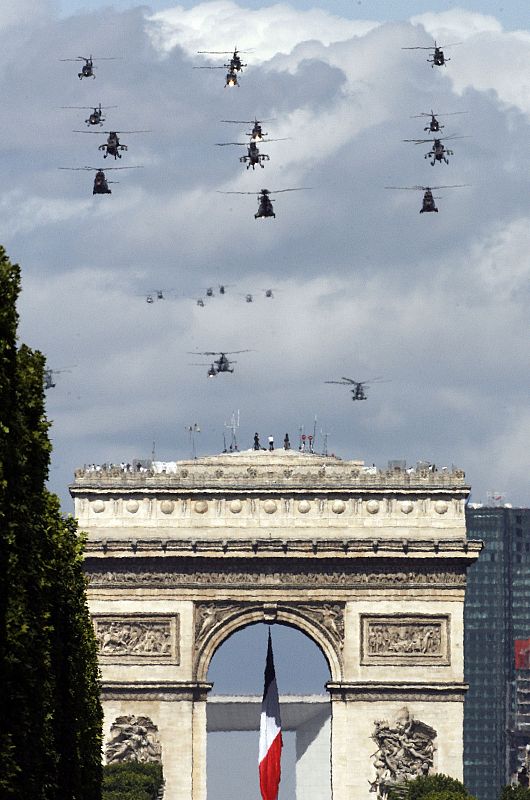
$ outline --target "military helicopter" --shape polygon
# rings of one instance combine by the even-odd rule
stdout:
[[[431,118],[428,125],[424,129],[424,131],[433,133],[440,132],[445,126],[440,124],[437,118],[441,116],[445,117],[446,116],[459,115],[469,113],[465,111],[457,112],[451,112],[446,114],[442,114],[436,113],[431,110],[431,112],[423,112],[418,115],[411,116],[412,119],[417,118],[429,117]]]
[[[152,304],[157,300],[165,300],[164,291],[165,290],[159,289],[156,290],[153,290],[148,292],[145,296],[146,302],[148,304]]]
[[[343,377],[339,380],[331,381],[324,381],[328,384],[337,384],[351,387],[352,401],[362,400],[366,400],[367,398],[364,387],[375,382],[382,382],[383,378],[375,378],[368,381],[363,381],[359,382],[347,377]]]
[[[239,55],[240,51],[236,48],[234,48],[233,55],[231,51],[198,51],[197,50],[198,54],[219,55],[231,55],[231,57],[228,63],[223,65],[226,69],[227,68],[232,71],[239,72],[243,72],[243,67],[247,67],[247,64],[243,64]]]
[[[109,155],[114,156],[115,160],[122,157],[119,151],[127,151],[129,147],[121,143],[119,137],[122,133],[128,134],[145,133],[151,131],[141,130],[139,131],[124,131],[120,132],[112,131],[102,131],[101,133],[105,133],[108,134],[107,142],[99,146],[98,149],[104,151],[104,158],[107,158]],[[74,132],[95,134],[96,135],[100,135],[100,132],[82,131],[75,130]]]
[[[426,186],[416,185],[417,186],[402,187],[389,186],[384,188],[388,189],[411,190],[424,191],[422,206],[419,213],[434,212],[438,213],[438,210],[435,204],[434,200],[440,198],[433,196],[433,190],[457,188],[462,188],[469,185],[446,185],[430,187]]]
[[[240,163],[247,163],[247,171],[251,166],[254,171],[255,166],[258,165],[263,169],[265,165],[261,162],[270,161],[270,157],[266,154],[261,154],[255,141],[251,140],[248,144],[239,142],[216,143],[217,146],[243,146],[247,147],[247,155],[240,157]],[[270,140],[266,140],[271,142],[285,140],[283,139],[272,139]]]
[[[101,126],[105,120],[105,117],[103,115],[103,111],[112,108],[117,108],[117,106],[102,107],[101,102],[97,107],[88,106],[90,107],[82,107],[74,106],[60,107],[64,109],[90,110],[91,112],[89,116],[85,121],[88,127],[99,125]]]
[[[88,58],[79,56],[75,58],[64,59],[60,59],[60,61],[72,61],[76,62],[83,61],[86,63],[81,67],[81,71],[78,75],[79,79],[87,78],[91,77],[95,79],[95,75],[93,71],[96,68],[93,63],[94,60],[91,54]],[[98,58],[97,61],[106,60],[118,60],[115,58]]]
[[[228,70],[227,74],[226,74],[225,87],[239,86],[237,78],[237,73],[243,71],[243,67],[248,65],[242,63],[240,58],[238,49],[235,48],[228,63],[221,66],[196,66],[195,69],[220,69],[224,68]],[[230,55],[232,51],[196,51],[200,54],[225,55]]]
[[[443,160],[447,165],[449,162],[447,157],[454,155],[454,151],[446,148],[442,142],[446,140],[452,140],[466,137],[463,136],[452,135],[452,136],[441,137],[433,140],[429,139],[407,139],[402,141],[418,144],[432,143],[432,150],[425,154],[424,159],[431,158],[431,164],[433,167],[438,160],[440,164]]]
[[[245,302],[250,303],[254,302],[254,294],[249,292],[242,295],[245,298]],[[264,296],[267,298],[272,298],[274,297],[273,290],[270,288],[269,288],[261,290],[264,292]]]
[[[206,297],[210,298],[215,296],[215,291],[213,286],[208,286],[205,291]],[[230,286],[226,284],[218,284],[218,291],[219,295],[226,295],[226,289]]]
[[[93,187],[93,194],[110,194],[112,193],[109,187],[109,184],[118,182],[116,181],[111,181],[107,180],[105,173],[100,167],[84,166],[83,167],[71,168],[59,167],[60,170],[81,171],[95,171],[95,175]],[[106,168],[107,170],[119,170],[143,168],[142,164],[135,166]]]
[[[272,191],[267,189],[263,189],[258,192],[258,210],[254,216],[256,219],[260,218],[275,217],[275,215],[272,204],[274,201],[270,199],[270,195],[284,192],[304,190],[311,187],[299,187],[297,188],[292,188]],[[218,193],[231,194],[255,194],[255,192],[225,191]]]
[[[263,122],[268,122],[272,119],[259,121],[256,117],[254,120],[220,120],[224,123],[237,124],[253,124],[252,132],[245,134],[251,137],[250,142],[258,142],[263,141],[263,137],[269,134],[262,132],[262,126]]]
[[[432,51],[432,58],[427,59],[428,63],[431,63],[431,67],[438,66],[442,66],[446,65],[446,62],[452,60],[445,57],[442,47],[449,47],[461,44],[461,42],[449,44],[441,46],[440,47],[435,40],[434,46],[424,47],[404,47],[401,49],[412,50],[419,49]]]
[[[46,390],[57,387],[54,381],[54,375],[60,374],[65,372],[69,372],[76,366],[64,368],[58,369],[45,369],[43,375],[43,386],[44,390]]]
[[[226,357],[229,355],[250,352],[250,350],[244,350],[240,351],[222,352],[217,351],[191,352],[188,354],[195,355],[199,355],[212,356],[219,355],[218,359],[213,361],[210,366],[207,373],[208,377],[214,377],[218,374],[224,372],[229,372],[233,374],[234,370],[231,365],[237,363],[236,361],[231,361]],[[204,364],[191,364],[195,366],[208,366]]]

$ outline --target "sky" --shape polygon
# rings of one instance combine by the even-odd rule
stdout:
[[[389,459],[423,460],[464,469],[477,503],[493,491],[514,504],[528,505],[530,194],[530,35],[526,3],[476,0],[453,6],[441,1],[339,0],[270,4],[260,0],[154,3],[25,0],[0,8],[0,94],[2,101],[0,241],[22,269],[23,290],[19,305],[21,340],[45,353],[57,383],[47,394],[54,450],[49,484],[70,511],[68,486],[78,465],[151,457],[166,460],[190,457],[189,426],[198,422],[197,453],[219,453],[231,414],[240,410],[239,447],[251,447],[254,430],[282,441],[286,430],[296,444],[300,427],[318,433],[317,450],[327,438],[329,452],[385,467]],[[92,173],[57,168],[116,166],[97,149],[106,137],[86,133],[85,111],[61,107],[99,104],[110,107],[103,130],[144,131],[121,136],[129,148],[118,165],[142,165],[142,169],[113,173],[112,196],[92,196]],[[262,118],[272,141],[260,149],[271,156],[264,170],[248,171],[238,162],[244,147],[216,147],[217,142],[244,141],[250,126],[221,123],[223,119],[248,120]],[[425,118],[413,118],[432,109],[441,114],[464,113],[440,118],[446,134],[466,137],[452,141],[449,164],[431,166],[424,156],[430,145],[403,142],[424,137]],[[222,58],[199,56],[197,50],[229,50],[236,45],[247,53],[239,88],[224,89],[224,70],[194,70],[193,66],[222,65]],[[293,640],[278,638],[278,665],[306,665],[293,675],[312,675],[322,690],[321,670]],[[225,681],[261,634],[250,628],[217,669],[217,690],[234,691]],[[242,350],[233,373],[207,379],[208,360],[189,351]],[[276,219],[254,220],[258,197],[218,192],[309,188],[275,196]],[[422,192],[384,188],[459,184],[462,188],[436,190],[439,214],[419,214]],[[344,375],[371,382],[366,402],[352,403],[347,388],[324,383]],[[432,69],[426,51],[401,48],[430,46],[434,40],[447,45],[448,66]],[[58,60],[92,54],[96,60],[96,80],[77,80],[77,63]],[[198,307],[195,300],[221,283],[228,289]],[[254,692],[261,691],[260,659],[252,666]],[[163,288],[165,300],[146,304],[147,293]],[[279,691],[302,691],[292,674]]]
[[[20,338],[43,351],[58,374],[47,398],[54,452],[49,483],[71,510],[67,487],[77,466],[151,456],[164,460],[190,456],[188,427],[198,422],[197,451],[201,454],[220,452],[231,413],[241,410],[240,447],[250,447],[254,431],[296,441],[300,427],[328,434],[329,452],[385,466],[389,459],[424,460],[465,469],[474,501],[486,500],[492,490],[514,504],[528,505],[528,343],[529,201],[526,156],[530,105],[530,32],[522,29],[522,6],[510,2],[510,13],[490,3],[434,11],[429,4],[365,2],[360,6],[330,3],[317,7],[256,3],[248,7],[226,0],[184,6],[72,5],[24,0],[21,6],[0,11],[1,74],[4,126],[0,155],[4,175],[2,240],[10,256],[23,267]],[[149,131],[121,136],[129,148],[118,165],[143,168],[106,174],[118,180],[109,196],[91,196],[92,172],[59,171],[57,167],[112,166],[97,149],[106,136],[84,126],[85,111],[61,107],[98,104],[110,106],[103,130]],[[272,141],[261,149],[272,158],[258,174],[238,163],[243,147],[216,147],[216,143],[246,140],[247,125],[221,124],[222,119],[248,120],[261,117]],[[443,114],[467,112],[441,119],[446,134],[468,137],[452,141],[450,163],[432,166],[423,157],[430,147],[402,141],[424,137],[424,119],[413,116],[432,109]],[[197,70],[192,67],[222,64],[222,57],[197,55],[196,50],[228,49],[234,45],[249,51],[239,88],[224,89],[224,70]],[[262,189],[309,188],[275,196],[276,219],[254,220],[257,196],[218,194],[222,191],[256,192]],[[234,373],[207,380],[208,359],[189,352],[251,350],[238,356]],[[437,191],[439,214],[420,214],[421,191],[385,190],[385,186],[466,185]],[[345,375],[358,380],[383,379],[367,387],[368,401],[352,403],[347,388],[323,383]],[[447,67],[432,69],[426,51],[401,48],[430,45],[434,39],[451,45]],[[117,61],[96,61],[96,80],[77,80],[78,63],[59,61],[83,54]],[[222,283],[228,290],[198,308],[194,301]],[[146,304],[146,293],[163,288],[166,300]]]

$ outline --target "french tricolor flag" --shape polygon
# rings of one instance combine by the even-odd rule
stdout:
[[[260,789],[263,800],[277,800],[281,773],[281,757],[282,741],[279,700],[274,666],[271,636],[269,631],[267,654],[265,671],[264,690],[261,710],[259,750],[259,769]]]

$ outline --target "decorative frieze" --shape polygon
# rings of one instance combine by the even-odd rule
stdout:
[[[399,615],[389,616],[361,615],[361,665],[438,665],[442,666],[450,664],[449,616]]]
[[[86,558],[85,565],[91,587],[126,588],[134,587],[223,588],[228,587],[262,589],[277,587],[341,589],[366,588],[401,588],[420,587],[461,588],[465,586],[466,577],[461,563],[452,564],[448,558],[441,569],[434,564],[418,563],[407,565],[409,569],[402,569],[397,562],[394,569],[372,562],[362,564],[357,561],[330,560],[326,563],[313,562],[297,564],[270,557],[265,561],[245,558],[219,563],[219,559],[201,558],[200,562],[193,558],[150,558],[148,564],[138,558],[116,559],[109,558],[102,560]]]
[[[373,757],[376,776],[371,783],[371,792],[377,792],[377,800],[385,800],[392,787],[432,771],[434,762],[435,742],[437,731],[428,725],[414,718],[406,706],[397,713],[394,721],[390,722],[383,720],[374,722],[374,732],[371,737],[378,747]]]
[[[179,664],[179,615],[166,616],[158,615],[108,615],[93,615],[93,622],[101,662],[124,663],[166,663]]]

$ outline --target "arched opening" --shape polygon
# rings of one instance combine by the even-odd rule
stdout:
[[[206,679],[214,685],[207,702],[207,800],[229,800],[244,795],[247,800],[259,800],[258,758],[259,722],[268,632],[268,624],[252,622],[230,634],[212,655]],[[275,665],[278,685],[284,742],[279,800],[312,799],[306,787],[310,781],[319,800],[326,800],[331,796],[330,777],[330,701],[324,685],[331,679],[330,668],[322,651],[308,636],[292,625],[281,623],[271,626]]]

